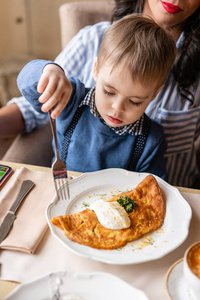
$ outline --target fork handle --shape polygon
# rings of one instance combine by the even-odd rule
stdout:
[[[54,140],[55,146],[56,155],[57,159],[59,157],[58,146],[57,140],[56,125],[56,120],[51,117],[51,114],[52,110],[53,109],[49,110],[49,115],[50,123],[51,127]]]

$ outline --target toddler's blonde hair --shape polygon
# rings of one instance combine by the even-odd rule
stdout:
[[[112,71],[119,63],[123,62],[125,67],[128,67],[131,72],[133,79],[138,81],[145,86],[150,83],[155,82],[157,83],[159,88],[164,83],[175,59],[176,51],[176,46],[174,41],[170,34],[168,33],[151,19],[141,15],[131,14],[117,21],[111,25],[105,33],[99,50],[97,67],[98,71],[104,63],[108,63],[112,65]]]

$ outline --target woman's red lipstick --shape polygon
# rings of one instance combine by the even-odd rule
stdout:
[[[162,2],[162,4],[164,8],[168,13],[173,14],[179,13],[179,12],[183,10],[179,7],[170,3],[166,2]]]

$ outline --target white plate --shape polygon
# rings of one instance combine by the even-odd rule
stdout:
[[[56,299],[63,300],[72,299],[68,295],[77,295],[73,299],[90,300],[102,300],[106,299],[113,300],[123,300],[121,299],[132,300],[136,299],[139,300],[148,300],[148,299],[144,292],[135,288],[128,284],[124,281],[117,277],[108,273],[101,272],[87,273],[65,272],[59,272],[51,273],[36,280],[21,285],[14,290],[10,295],[5,298],[5,300],[45,300]]]
[[[124,248],[113,250],[100,250],[91,248],[71,241],[66,237],[61,229],[51,223],[53,217],[66,214],[71,214],[85,209],[85,205],[89,204],[105,196],[111,197],[113,195],[128,190],[133,189],[149,174],[132,172],[121,169],[107,169],[101,171],[86,173],[70,181],[69,182],[70,195],[71,201],[57,201],[56,195],[48,206],[46,211],[46,215],[51,232],[66,248],[82,256],[95,260],[113,264],[134,264],[157,259],[162,257],[176,248],[186,239],[191,218],[191,209],[189,205],[181,195],[177,189],[168,184],[163,180],[155,176],[163,192],[166,202],[166,215],[163,226],[159,230],[152,232],[137,240],[128,244]]]
[[[166,288],[169,299],[174,300],[198,300],[193,294],[188,285],[188,284],[183,275],[183,259],[180,259],[180,260],[173,264],[168,271],[166,276],[165,283]]]

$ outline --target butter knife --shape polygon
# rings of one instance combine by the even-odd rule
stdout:
[[[26,180],[24,181],[23,181],[20,187],[18,194],[11,207],[7,214],[4,218],[0,226],[0,243],[4,240],[9,232],[16,217],[15,214],[20,205],[22,201],[29,192],[33,187],[36,184],[30,180]]]

